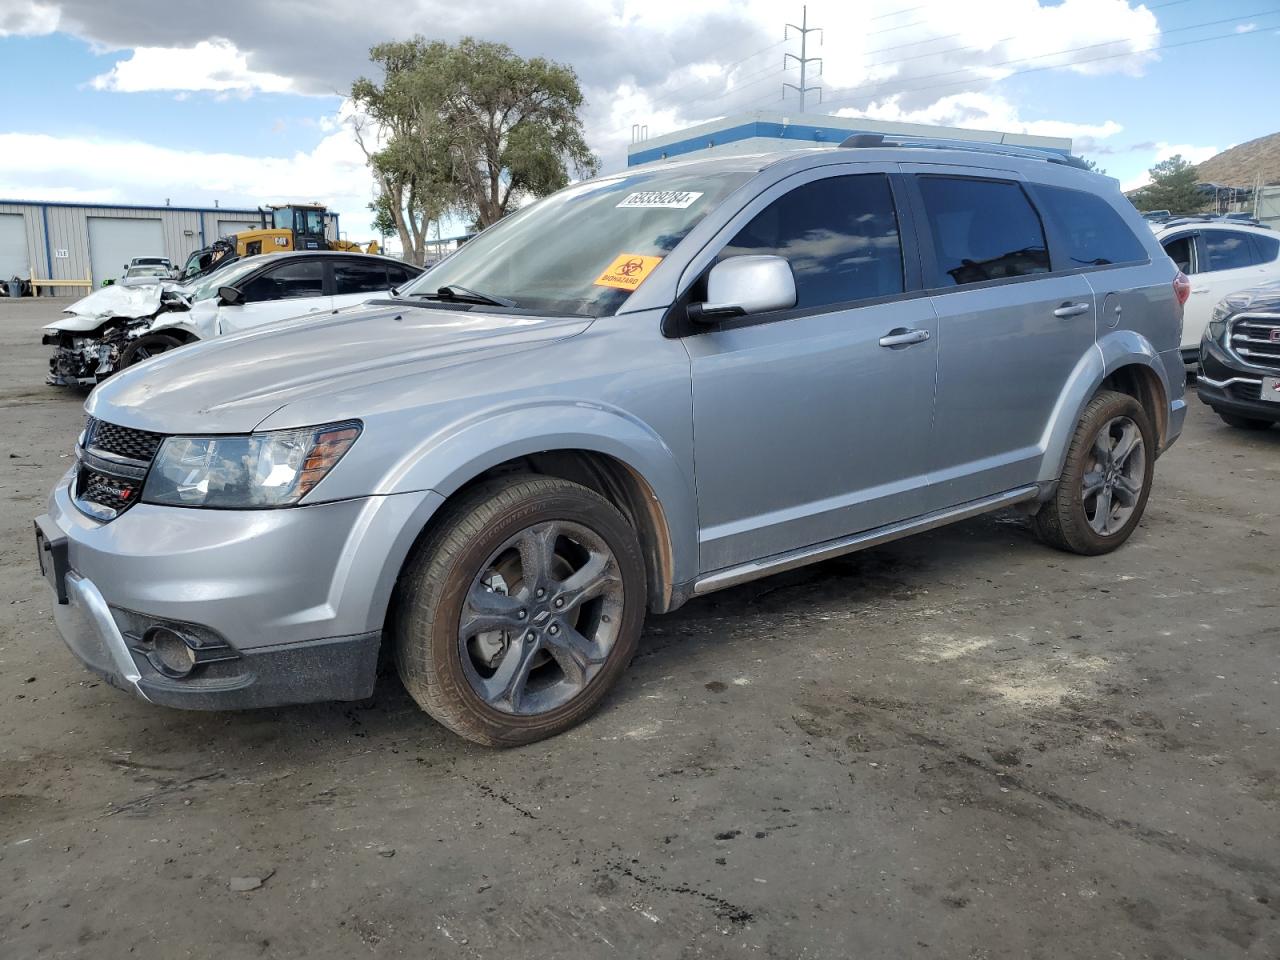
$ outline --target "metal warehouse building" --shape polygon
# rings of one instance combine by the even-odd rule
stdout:
[[[664,135],[649,137],[647,126],[633,126],[633,139],[628,149],[627,165],[632,166],[693,154],[753,153],[836,145],[855,132],[948,139],[1013,145],[1068,155],[1072,149],[1072,140],[1064,138],[875,120],[862,118],[815,114],[786,115],[772,112],[755,112],[725,117]]]
[[[262,226],[262,217],[257,209],[194,208],[166,206],[102,206],[72,203],[0,200],[0,283],[13,277],[80,281],[80,286],[44,286],[39,293],[61,295],[86,292],[83,282],[90,278],[95,288],[121,274],[123,265],[135,256],[166,256],[178,267],[192,253],[222,236]],[[326,232],[330,239],[338,238],[338,215],[330,213],[327,218]]]

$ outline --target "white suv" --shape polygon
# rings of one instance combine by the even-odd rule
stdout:
[[[1215,305],[1226,296],[1270,280],[1280,280],[1280,235],[1267,228],[1217,219],[1187,217],[1153,225],[1157,238],[1175,264],[1192,280],[1191,296],[1185,307],[1181,346],[1184,362],[1193,363],[1198,359],[1200,343]]]

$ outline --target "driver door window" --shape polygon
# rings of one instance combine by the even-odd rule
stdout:
[[[777,255],[789,261],[794,275],[797,289],[796,309],[809,309],[903,293],[904,287],[903,259],[896,214],[887,176],[875,174],[833,177],[801,185],[760,211],[722,251],[718,259],[744,255]]]

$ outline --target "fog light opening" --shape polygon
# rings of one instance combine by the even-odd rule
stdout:
[[[148,657],[152,664],[164,675],[176,679],[189,675],[196,665],[196,654],[193,643],[172,628],[157,626],[147,630],[143,638],[150,651]]]

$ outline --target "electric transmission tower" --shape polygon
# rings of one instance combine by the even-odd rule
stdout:
[[[819,102],[821,102],[822,87],[816,85],[812,86],[807,85],[808,65],[813,62],[819,65],[817,76],[821,76],[822,57],[811,57],[807,55],[807,38],[809,33],[818,33],[820,46],[822,39],[822,28],[810,28],[807,24],[807,5],[802,8],[802,25],[786,24],[783,39],[789,39],[794,29],[800,36],[800,52],[798,56],[789,52],[784,55],[784,69],[788,68],[790,60],[794,60],[799,66],[799,85],[784,82],[783,97],[785,101],[787,88],[795,90],[799,96],[799,112],[804,113],[806,93],[816,90]]]

